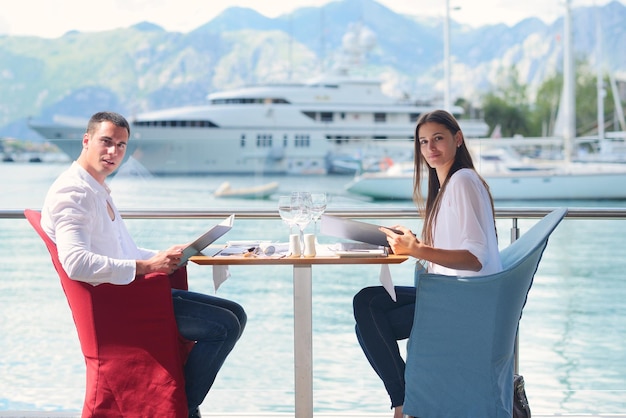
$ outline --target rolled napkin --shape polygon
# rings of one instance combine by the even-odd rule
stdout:
[[[289,251],[289,243],[261,243],[259,246],[261,250],[264,255],[269,256],[281,254],[287,254]]]

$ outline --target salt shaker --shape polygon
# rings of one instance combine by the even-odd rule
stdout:
[[[299,257],[301,254],[300,238],[299,234],[292,234],[290,235],[289,244],[289,252],[292,257]]]
[[[305,234],[304,237],[304,256],[307,257],[315,257],[316,255],[315,240],[315,235],[313,234]]]

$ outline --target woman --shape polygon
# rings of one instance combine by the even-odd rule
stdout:
[[[486,183],[475,170],[461,130],[455,118],[446,111],[438,110],[420,115],[415,130],[415,152],[414,199],[419,211],[425,218],[420,240],[406,227],[397,225],[392,228],[401,231],[401,235],[386,228],[380,228],[387,236],[388,243],[395,254],[408,255],[427,262],[427,270],[432,273],[463,276],[482,275],[499,272],[502,268],[498,249],[495,225],[493,200]],[[394,418],[402,418],[405,385],[404,380],[405,363],[400,354],[397,341],[408,338],[412,327],[415,305],[415,287],[396,286],[397,303],[393,301],[382,286],[363,288],[353,299],[357,338],[369,362],[382,380],[391,399],[391,406],[394,411]],[[421,187],[422,174],[428,171],[428,192],[425,206]]]

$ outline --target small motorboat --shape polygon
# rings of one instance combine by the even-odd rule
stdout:
[[[221,198],[231,198],[254,199],[266,199],[274,193],[276,192],[279,186],[278,182],[272,182],[265,184],[253,186],[237,188],[232,188],[229,182],[224,182],[214,191],[213,196]]]

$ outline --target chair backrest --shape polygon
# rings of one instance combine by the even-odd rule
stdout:
[[[519,263],[532,252],[541,247],[545,248],[548,238],[565,216],[567,213],[567,208],[560,208],[552,211],[540,220],[519,238],[510,245],[502,250],[500,254],[504,270],[510,269],[517,263]]]
[[[501,252],[504,270],[496,274],[474,277],[456,277],[431,274],[419,274],[416,278],[416,307],[413,327],[407,350],[405,412],[412,416],[444,417],[511,417],[513,385],[514,344],[520,316],[536,271],[550,235],[567,213],[567,209],[557,209],[540,220],[516,241]]]
[[[548,242],[549,237],[563,219],[567,213],[567,208],[559,208],[554,210],[541,219],[519,238],[500,252],[501,260],[504,271],[508,271],[512,274],[517,273],[527,278],[528,282],[525,281],[519,284],[524,292],[524,300],[518,316],[520,319],[522,314],[521,310],[525,305],[529,291],[540,261]]]
[[[183,365],[193,343],[185,341],[179,335],[174,316],[171,293],[173,283],[178,288],[187,289],[187,277],[185,268],[178,269],[172,277],[162,273],[136,278],[132,283],[123,286],[106,283],[96,286],[71,279],[64,270],[58,256],[57,247],[40,225],[41,215],[39,211],[27,209],[24,213],[26,218],[45,243],[59,277],[74,319],[82,351],[86,361],[87,379],[83,416],[117,417],[122,416],[157,416],[186,417],[187,413]]]
[[[26,218],[44,242],[51,256],[52,261],[55,268],[57,272],[60,276],[65,277],[69,279],[59,260],[56,245],[43,229],[40,224],[41,218],[41,212],[30,209],[27,209],[23,212]]]
[[[74,314],[76,312],[91,311],[92,298],[89,289],[90,284],[71,280],[63,268],[58,256],[57,246],[42,228],[40,223],[42,214],[38,211],[27,208],[24,212],[25,217],[43,241],[49,253],[54,267],[59,277],[63,289],[71,309],[78,333],[82,351],[84,355],[93,356],[97,356],[95,347],[97,347],[95,329],[88,323],[92,321],[92,318]]]

